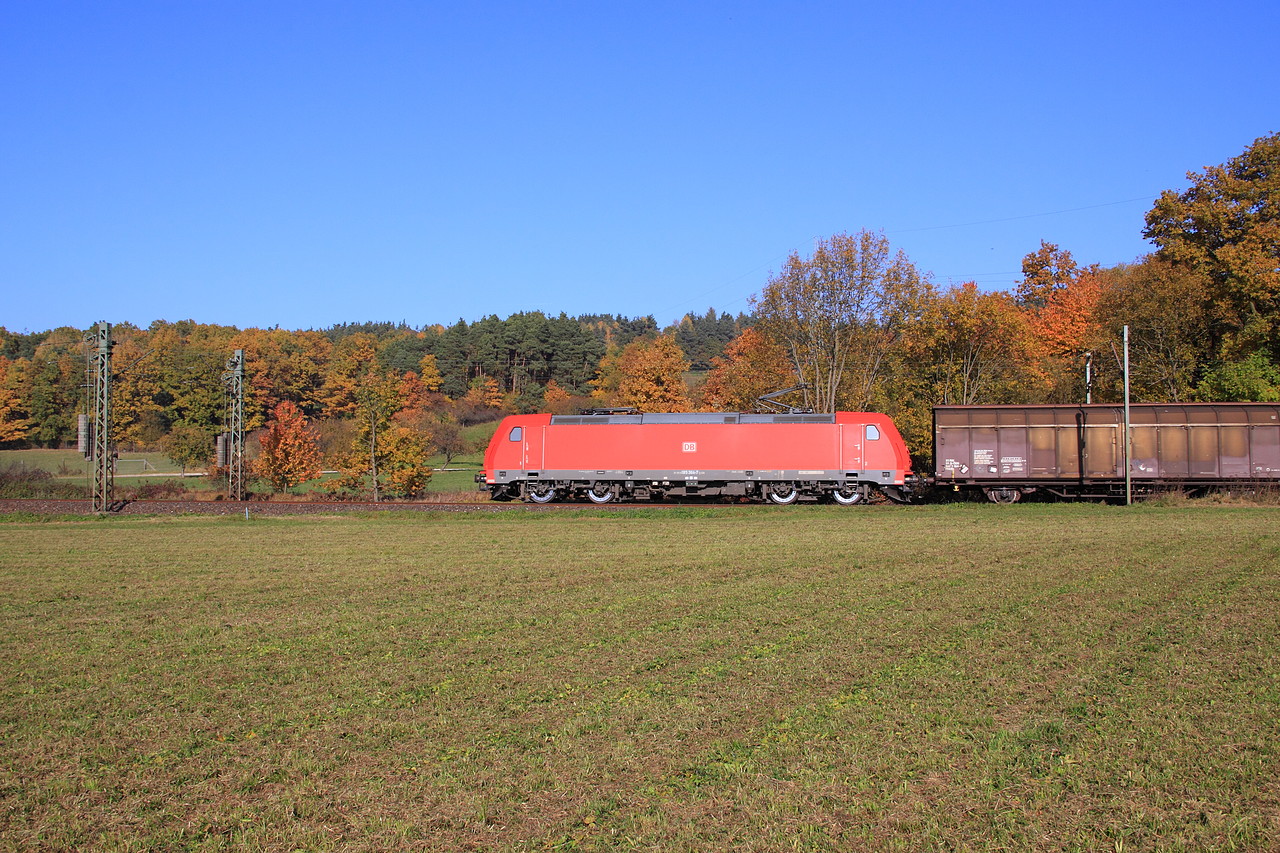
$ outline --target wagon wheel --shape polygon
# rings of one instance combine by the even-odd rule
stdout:
[[[984,489],[987,498],[993,503],[1006,505],[1015,503],[1019,501],[1021,497],[1021,493],[1018,489],[1005,487],[999,488],[992,487]]]
[[[777,484],[770,488],[768,497],[771,502],[778,505],[788,505],[796,502],[799,497],[799,492],[793,484]]]
[[[587,496],[590,501],[596,504],[604,504],[610,502],[614,497],[611,487],[606,483],[595,483],[587,492]]]
[[[527,494],[529,500],[535,503],[543,504],[551,502],[555,500],[557,496],[555,488],[549,484],[536,484],[529,487]]]
[[[835,489],[831,492],[831,496],[836,503],[845,506],[851,506],[863,502],[866,498],[866,493],[865,488],[858,486],[846,486]]]

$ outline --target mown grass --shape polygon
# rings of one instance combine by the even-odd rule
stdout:
[[[45,470],[58,477],[87,477],[92,469],[91,463],[75,449],[24,449],[20,450],[0,450],[0,468],[28,468]],[[124,477],[142,474],[181,474],[181,468],[161,452],[122,452],[116,466],[117,476]]]
[[[117,463],[116,486],[124,497],[147,497],[151,493],[162,493],[167,498],[181,492],[201,496],[211,492],[226,491],[226,478],[212,479],[206,476],[176,476],[171,480],[159,475],[181,473],[179,467],[161,453],[125,453]],[[86,493],[89,487],[90,463],[75,450],[32,449],[28,450],[0,450],[0,472],[44,471],[51,475],[51,487],[31,495],[14,493],[13,497],[42,496],[72,481]],[[457,456],[447,464],[442,454],[432,457],[430,463],[435,469],[428,487],[428,495],[464,495],[472,497],[479,493],[473,477],[482,468],[483,448],[477,452]],[[290,496],[303,497],[316,490],[327,477],[322,477],[291,490]],[[477,436],[472,440],[483,443],[485,432],[491,434],[496,424],[487,424],[468,428],[467,434]],[[270,494],[270,487],[265,482],[251,479],[251,489],[262,494]]]
[[[1275,509],[1226,507],[951,506],[917,509],[745,509],[259,519],[135,519],[0,524],[0,769],[0,845],[7,849],[856,850],[1273,850],[1280,842],[1280,543]]]

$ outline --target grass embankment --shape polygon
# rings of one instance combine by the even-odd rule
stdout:
[[[1274,848],[1280,841],[1280,547],[1275,509],[950,506],[920,509],[696,509],[662,512],[274,519],[130,519],[0,524],[1,846],[10,848],[249,849],[950,850],[1189,850]]]

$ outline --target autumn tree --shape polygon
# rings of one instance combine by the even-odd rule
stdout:
[[[85,362],[82,330],[62,326],[50,332],[35,347],[30,359],[21,359],[12,364],[10,382],[21,402],[20,409],[29,422],[26,427],[26,439],[38,445],[53,447],[76,438],[76,413],[83,411],[85,395]]]
[[[1097,354],[1102,356],[1102,375],[1111,377],[1113,399],[1121,399],[1123,376],[1111,353],[1121,351],[1124,325],[1130,328],[1130,367],[1131,393],[1136,400],[1177,402],[1193,399],[1203,369],[1213,358],[1210,330],[1213,322],[1203,295],[1209,283],[1193,268],[1176,265],[1156,257],[1149,257],[1133,264],[1121,265],[1096,274],[1100,289],[1095,309],[1096,321],[1106,339]]]
[[[167,431],[163,405],[157,400],[154,376],[150,371],[156,365],[151,359],[154,354],[146,331],[125,322],[112,326],[112,337],[115,343],[112,352],[112,425],[113,439],[122,446],[147,446],[159,441]]]
[[[1043,309],[1057,293],[1068,288],[1077,278],[1079,273],[1077,265],[1070,252],[1054,244],[1042,240],[1039,249],[1024,256],[1021,266],[1023,277],[1016,285],[1014,299],[1019,306],[1034,313]]]
[[[783,347],[753,326],[746,330],[726,346],[722,357],[712,357],[711,362],[712,367],[701,389],[703,403],[706,408],[735,411],[749,411],[754,409],[760,396],[794,386],[796,382],[794,367]]]
[[[10,360],[0,355],[0,444],[16,441],[24,438],[30,421],[25,416],[17,390],[11,382]]]
[[[462,400],[470,405],[479,408],[499,409],[503,405],[504,395],[500,385],[496,379],[492,377],[474,379]]]
[[[433,471],[427,461],[433,452],[429,436],[403,427],[394,427],[386,437],[382,466],[384,477],[383,489],[388,496],[408,499],[422,497],[430,482]]]
[[[412,421],[423,414],[423,410],[407,412],[401,409],[396,378],[370,364],[366,372],[357,378],[358,383],[352,394],[355,410],[350,445],[334,459],[341,475],[324,486],[334,493],[354,494],[368,488],[374,502],[380,501],[384,495],[403,496],[413,492],[430,477],[428,439]],[[397,416],[412,416],[407,420],[396,421]]]
[[[641,338],[634,340],[620,351],[602,360],[593,399],[605,405],[633,407],[646,412],[685,412],[693,408],[683,376],[689,370],[689,363],[671,335],[661,335],[653,338]]]
[[[376,503],[381,498],[380,464],[388,457],[387,441],[391,435],[382,435],[383,446],[379,447],[380,433],[390,433],[389,427],[392,416],[399,406],[395,380],[389,375],[370,369],[361,379],[355,394],[357,407],[356,418],[357,425],[355,446],[353,450],[352,468],[363,467],[364,461],[359,458],[366,452],[373,499]]]
[[[461,454],[468,452],[470,445],[466,438],[458,421],[453,417],[447,414],[443,414],[430,425],[424,432],[430,443],[443,457],[446,465],[451,464],[454,458]]]
[[[1090,274],[1080,277],[1065,287],[1054,291],[1041,309],[1031,320],[1034,335],[1046,352],[1053,356],[1074,357],[1089,348],[1095,339],[1098,326],[1096,313],[1101,292],[1100,282],[1096,275]]]
[[[157,320],[150,325],[142,342],[147,347],[147,354],[134,370],[140,371],[140,379],[156,408],[148,418],[150,428],[144,438],[150,442],[180,426],[194,428],[212,434],[221,423],[225,410],[224,388],[221,377],[233,348],[229,345],[236,332],[232,328],[186,320],[171,322]]]
[[[1273,364],[1280,362],[1280,132],[1256,139],[1243,153],[1220,166],[1207,167],[1201,172],[1188,172],[1191,186],[1184,191],[1165,190],[1147,215],[1144,235],[1158,246],[1158,258],[1202,272],[1207,277],[1216,333],[1221,339],[1221,355],[1231,359],[1260,349]]]
[[[871,401],[893,350],[901,343],[905,331],[919,315],[921,306],[931,287],[901,251],[894,253],[884,235],[864,230],[854,234],[838,234],[819,242],[808,260],[793,252],[780,273],[773,276],[753,303],[762,331],[784,346],[799,377],[810,387],[810,407],[827,413],[841,407],[864,409]]]
[[[330,417],[355,416],[359,412],[367,412],[367,406],[361,400],[361,393],[372,383],[379,383],[386,375],[377,358],[377,340],[371,333],[357,332],[341,338],[335,346],[325,374],[320,396],[325,414]],[[391,412],[387,412],[386,417],[390,417]],[[394,389],[388,393],[394,395]]]
[[[333,349],[332,341],[320,332],[252,329],[247,329],[235,335],[227,344],[228,349],[244,349],[246,364],[246,427],[254,428],[262,427],[275,407],[286,400],[295,403],[308,418],[322,414],[325,380]]]
[[[915,341],[919,346],[914,360],[928,375],[930,403],[965,405],[1020,402],[1024,398],[1026,386],[1031,380],[1034,352],[1030,323],[1007,292],[982,292],[973,281],[950,288],[931,300]]]
[[[426,391],[433,393],[440,392],[443,384],[443,379],[438,368],[437,359],[433,353],[427,353],[420,359],[417,372],[420,380]]]
[[[399,403],[402,410],[426,410],[432,408],[442,401],[442,397],[436,393],[424,382],[416,371],[409,370],[400,378],[398,390]]]
[[[567,414],[571,411],[573,396],[553,379],[544,386],[542,402],[542,410],[554,414]]]
[[[260,453],[251,463],[251,469],[254,474],[266,480],[278,491],[284,491],[319,476],[321,456],[317,438],[310,428],[306,417],[294,403],[285,401],[278,404],[272,414],[272,420],[259,437]]]

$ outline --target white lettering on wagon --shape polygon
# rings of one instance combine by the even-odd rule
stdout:
[[[697,442],[687,441],[683,443],[682,450],[686,453],[690,453],[697,452]]]
[[[1017,456],[1005,456],[1000,458],[1001,468],[1001,473],[1005,474],[1018,473],[1025,473],[1025,458]]]

